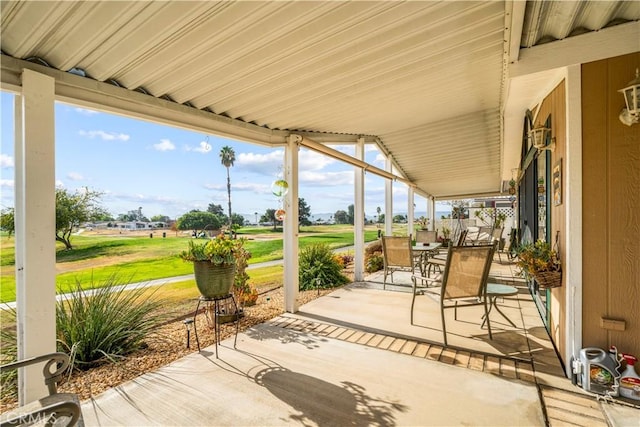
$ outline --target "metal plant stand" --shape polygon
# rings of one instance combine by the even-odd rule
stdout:
[[[200,350],[200,345],[197,330],[197,325],[196,318],[198,314],[201,303],[213,303],[213,309],[214,317],[213,321],[214,327],[214,337],[216,358],[218,358],[218,345],[220,342],[220,325],[218,317],[221,313],[220,312],[221,302],[231,299],[235,308],[236,318],[235,320],[236,324],[236,328],[234,342],[234,348],[236,348],[238,329],[241,316],[238,311],[238,307],[233,294],[227,294],[227,295],[215,297],[206,297],[202,296],[200,297],[194,314],[193,321],[194,332],[199,352]]]

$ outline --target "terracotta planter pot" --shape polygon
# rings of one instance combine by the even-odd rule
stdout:
[[[234,281],[235,273],[235,265],[215,265],[207,261],[194,261],[194,272],[196,284],[203,297],[210,298],[215,298],[224,296],[229,294]]]

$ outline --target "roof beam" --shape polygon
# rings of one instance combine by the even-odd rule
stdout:
[[[415,184],[405,178],[398,176],[369,164],[364,161],[348,155],[337,150],[331,148],[301,135],[298,135],[298,144],[312,150],[316,151],[333,158],[363,169],[365,172],[369,172],[387,179],[402,182],[409,186],[415,187]],[[292,134],[293,137],[296,134]]]
[[[56,99],[85,107],[172,126],[264,145],[284,145],[288,132],[269,129],[205,111],[116,86],[27,61],[14,58],[7,55],[2,55],[1,74],[2,89],[15,92],[20,90],[23,69],[30,69],[54,78],[56,83],[55,88]]]
[[[509,77],[513,78],[525,75],[562,67],[590,62],[640,51],[640,21],[635,21],[564,39],[520,50],[520,58],[518,62],[511,65],[509,69]]]

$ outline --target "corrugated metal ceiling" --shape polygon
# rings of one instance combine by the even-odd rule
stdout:
[[[252,2],[142,2],[134,1],[62,2],[23,2],[1,1],[2,53],[20,59],[39,57],[58,70],[82,69],[91,80],[106,81],[220,115],[271,129],[377,136],[403,174],[417,185],[418,191],[439,197],[500,191],[501,179],[501,108],[508,51],[510,2],[405,2]],[[614,21],[639,18],[638,2],[527,2],[521,41],[523,47],[570,35],[583,29],[596,30]]]

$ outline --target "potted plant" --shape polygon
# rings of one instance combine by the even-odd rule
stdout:
[[[561,264],[556,251],[552,249],[549,243],[543,240],[539,240],[534,243],[527,243],[520,245],[517,251],[518,259],[516,263],[520,270],[520,275],[528,279],[534,278],[542,288],[551,288],[560,286],[562,281]]]
[[[207,298],[216,298],[228,295],[233,284],[236,272],[236,263],[235,254],[242,242],[237,240],[233,240],[227,237],[223,234],[219,234],[214,238],[202,243],[191,240],[187,250],[180,253],[180,258],[186,261],[193,262],[195,279],[198,289],[202,295]]]

